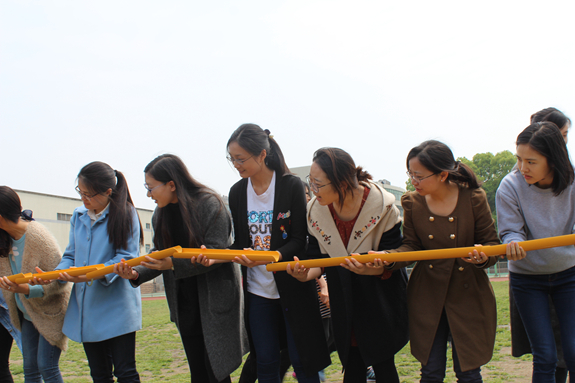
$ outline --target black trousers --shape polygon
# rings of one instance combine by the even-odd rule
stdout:
[[[13,339],[9,331],[4,328],[4,326],[0,325],[0,383],[13,383],[13,379],[9,367],[9,360],[11,349],[13,343]]]
[[[136,333],[133,332],[99,342],[87,342],[83,343],[84,348],[88,361],[92,378],[95,383],[110,383],[114,382],[114,374],[117,378],[119,383],[140,383],[140,378],[136,369],[135,348]]]

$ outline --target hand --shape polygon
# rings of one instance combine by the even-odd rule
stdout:
[[[251,268],[253,267],[267,264],[270,262],[262,261],[252,261],[242,254],[242,255],[233,259],[232,262]],[[249,248],[245,248],[242,250],[247,251],[253,251],[253,249]]]
[[[138,272],[125,262],[125,259],[121,259],[120,263],[114,265],[114,273],[125,279],[132,280],[136,280],[139,276]]]
[[[389,254],[389,252],[385,250],[381,251],[368,251],[368,254]],[[391,262],[391,263],[387,261],[383,260],[382,262],[383,262],[384,267],[391,267],[396,262]]]
[[[324,304],[329,308],[330,308],[328,287],[323,276],[320,276],[320,277],[316,279],[320,287],[320,292],[318,293],[320,301]]]
[[[508,260],[515,261],[520,260],[526,257],[526,251],[516,242],[510,242],[506,247],[506,255]]]
[[[67,272],[63,272],[59,274],[58,280],[75,283],[79,283],[88,282],[91,280],[86,277],[86,275],[76,276],[70,276]]]
[[[28,283],[30,285],[45,285],[49,284],[53,282],[53,280],[45,280],[41,278],[34,277],[34,278],[29,280]],[[38,267],[35,267],[36,273],[43,273],[44,271]]]
[[[7,290],[14,293],[22,293],[28,295],[29,293],[29,286],[26,282],[26,284],[18,284],[11,281],[5,276],[1,278],[0,279],[0,288]]]
[[[489,257],[486,256],[484,252],[479,252],[475,249],[474,248],[473,252],[468,253],[468,257],[460,258],[465,262],[474,264],[479,265],[483,264],[488,261]],[[480,245],[474,245],[477,246],[482,246]]]
[[[141,262],[141,266],[142,265],[150,269],[159,270],[164,271],[162,270],[167,270],[172,269],[173,265],[172,257],[168,257],[161,259],[156,259],[149,256],[146,256],[146,261]]]
[[[359,275],[379,275],[383,274],[384,270],[384,264],[380,258],[376,258],[373,263],[370,262],[363,264],[352,257],[345,259],[346,263],[339,264],[342,267]]]
[[[196,257],[197,256],[192,256],[190,260],[191,260],[191,263],[195,265],[198,264],[203,265],[201,266],[207,267],[211,266],[217,263],[221,263],[230,262],[227,260],[222,260],[210,259],[206,257],[202,254],[200,254]],[[201,245],[200,249],[206,249],[205,245]]]
[[[294,256],[294,260],[296,263],[293,269],[293,271],[290,264],[287,265],[286,270],[287,273],[295,278],[301,282],[305,282],[309,280],[309,273],[310,269],[305,267],[298,262],[300,261],[298,257]]]

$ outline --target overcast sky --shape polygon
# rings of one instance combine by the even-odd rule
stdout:
[[[0,6],[0,123],[2,159],[0,182],[14,188],[73,197],[76,175],[83,165],[98,159],[125,173],[137,207],[154,208],[153,202],[145,197],[143,168],[156,156],[168,152],[182,157],[193,176],[225,195],[239,177],[226,161],[226,141],[241,123],[252,122],[270,130],[281,146],[289,166],[309,166],[314,150],[324,146],[341,147],[378,179],[385,178],[399,186],[405,186],[405,158],[410,148],[430,138],[446,142],[457,156],[471,157],[478,152],[513,150],[516,135],[527,126],[531,113],[552,105],[575,118],[574,2],[570,1],[340,1],[336,0],[274,1],[1,1]]]

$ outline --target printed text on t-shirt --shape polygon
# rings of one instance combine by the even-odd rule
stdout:
[[[271,237],[273,214],[273,209],[268,211],[248,211],[248,218],[249,230],[253,241],[252,248],[255,250],[269,250]]]

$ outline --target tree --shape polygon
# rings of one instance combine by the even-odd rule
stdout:
[[[406,191],[415,191],[415,187],[413,185],[411,181],[411,178],[407,178],[409,179],[405,182],[406,186]]]
[[[473,156],[471,161],[464,157],[458,158],[458,160],[467,165],[474,171],[479,180],[483,182],[482,187],[485,191],[494,218],[496,214],[495,198],[497,189],[501,181],[513,168],[516,163],[516,157],[508,150],[497,153],[496,156],[489,152],[485,153],[479,153]]]

